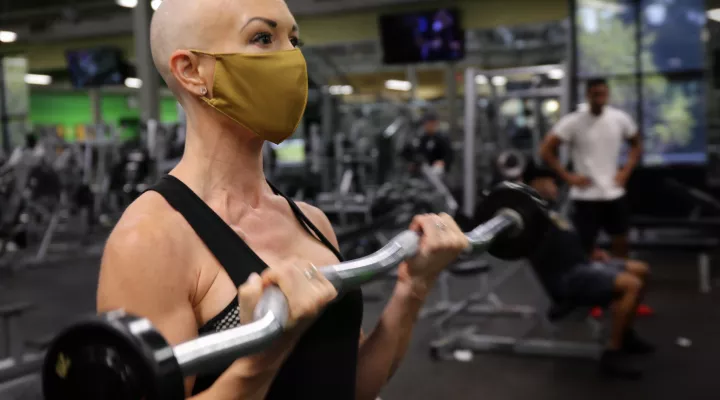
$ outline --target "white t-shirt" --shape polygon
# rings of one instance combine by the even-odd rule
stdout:
[[[630,116],[623,111],[607,105],[599,116],[595,116],[588,110],[580,110],[565,116],[555,125],[552,132],[564,142],[569,144],[575,172],[591,179],[593,184],[585,188],[571,187],[570,198],[578,200],[611,200],[619,198],[625,194],[625,189],[616,185],[614,179],[618,171],[619,157],[623,142],[637,135],[637,127]]]

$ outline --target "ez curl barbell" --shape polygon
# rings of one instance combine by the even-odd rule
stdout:
[[[147,319],[116,311],[86,319],[67,328],[54,339],[46,355],[42,371],[43,389],[46,400],[114,400],[177,400],[185,398],[183,381],[185,377],[229,366],[236,359],[262,351],[282,334],[288,321],[288,302],[278,287],[269,287],[263,294],[254,312],[254,321],[228,330],[199,337],[172,347]],[[468,251],[486,252],[501,259],[517,259],[529,255],[548,227],[546,204],[533,189],[521,184],[502,182],[487,196],[477,217],[482,223],[466,235],[470,244]],[[319,268],[320,272],[332,283],[340,298],[344,292],[355,289],[387,272],[402,261],[415,255],[418,250],[420,236],[414,231],[404,231],[393,238],[381,249],[370,255],[358,259]]]

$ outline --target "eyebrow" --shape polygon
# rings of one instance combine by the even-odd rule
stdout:
[[[277,28],[278,24],[277,21],[266,18],[260,17],[253,17],[248,20],[241,30],[241,31],[245,29],[249,24],[255,21],[260,21],[266,24],[272,28]],[[292,27],[292,32],[296,32],[300,29],[298,27],[295,23]]]

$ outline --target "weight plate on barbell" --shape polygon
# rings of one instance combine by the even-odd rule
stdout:
[[[491,242],[488,252],[495,257],[506,260],[512,260],[524,258],[530,255],[542,240],[549,227],[548,205],[535,190],[526,185],[512,182],[501,182],[489,194],[478,208],[477,223],[483,223],[488,221],[504,208],[514,209],[523,219],[523,228],[520,232],[507,231],[500,234]]]
[[[135,400],[184,399],[183,375],[169,346],[158,332],[146,320],[119,313],[110,313],[95,317],[89,318],[68,328],[55,338],[46,355],[43,370],[43,391],[46,400],[97,400]]]

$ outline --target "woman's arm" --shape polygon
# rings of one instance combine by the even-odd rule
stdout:
[[[155,194],[145,195],[129,208],[110,236],[104,252],[100,274],[97,297],[97,311],[101,312],[122,309],[131,314],[148,318],[172,346],[197,337],[197,324],[193,308],[193,303],[197,281],[197,271],[188,262],[189,257],[178,237],[177,228],[169,229],[168,222],[171,218],[158,218],[159,211],[144,213],[142,209]],[[263,399],[274,376],[275,368],[267,368],[249,358],[240,360],[233,364],[209,390],[200,394],[192,399],[234,400]],[[186,378],[186,394],[190,396],[195,378]],[[157,208],[168,207],[162,204],[149,204]]]
[[[361,335],[357,373],[356,400],[374,400],[398,367],[406,352],[411,338],[412,331],[429,288],[424,288],[410,284],[408,280],[401,280],[397,283],[392,296],[385,308],[379,321],[372,333],[368,336]],[[321,210],[303,203],[297,203],[303,211],[334,246],[339,248],[336,236],[328,219]]]
[[[398,281],[391,298],[385,308],[374,330],[361,343],[359,351],[356,390],[356,400],[374,400],[398,368],[405,355],[411,339],[412,331],[425,298],[425,294],[416,292],[408,285]]]

